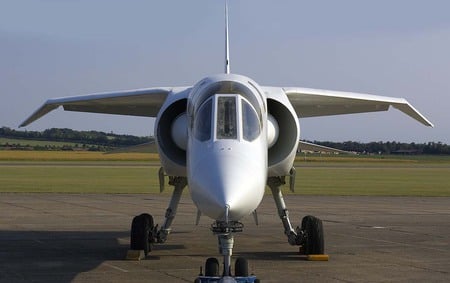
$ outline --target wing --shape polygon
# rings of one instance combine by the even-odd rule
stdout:
[[[425,125],[433,127],[433,124],[404,99],[391,97],[378,96],[367,94],[335,91],[304,88],[282,88],[283,92],[287,95],[299,118],[344,114],[359,113],[381,111],[386,111],[392,106],[420,122]],[[269,92],[274,91],[274,88],[268,87],[264,90]]]
[[[178,88],[151,88],[105,93],[99,93],[88,95],[51,99],[47,100],[44,104],[20,125],[20,127],[26,126],[62,105],[65,111],[72,111],[98,113],[153,117],[157,116],[159,110],[169,94],[177,94],[186,91],[189,87],[182,87]]]

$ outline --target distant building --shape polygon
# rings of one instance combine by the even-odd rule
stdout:
[[[404,155],[415,155],[419,154],[419,151],[414,149],[409,150],[399,149],[401,150],[392,151],[391,154]]]

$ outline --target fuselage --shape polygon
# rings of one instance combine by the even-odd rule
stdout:
[[[267,177],[268,157],[267,126],[267,106],[264,94],[256,83],[244,76],[228,74],[222,74],[203,79],[193,87],[188,97],[186,117],[187,115],[187,172],[188,184],[192,199],[202,213],[216,220],[236,221],[249,214],[257,208],[263,197]]]

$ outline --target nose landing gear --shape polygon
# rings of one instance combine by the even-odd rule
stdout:
[[[219,261],[215,258],[208,258],[205,264],[205,275],[202,274],[202,268],[200,271],[199,277],[196,278],[195,283],[226,282],[239,282],[245,283],[261,282],[253,275],[249,276],[247,259],[240,257],[236,259],[234,269],[234,275],[233,277],[231,266],[231,259],[234,242],[234,238],[233,233],[242,232],[243,228],[243,224],[236,221],[216,221],[211,226],[211,231],[218,236],[219,250],[223,257],[223,271],[222,275],[219,275]]]
[[[239,222],[233,221],[229,222],[225,221],[216,221],[211,225],[211,229],[213,233],[217,235],[218,239],[219,247],[219,251],[223,257],[224,266],[223,275],[226,276],[231,276],[231,260],[232,252],[234,245],[234,238],[233,233],[242,232],[243,228],[243,224]]]

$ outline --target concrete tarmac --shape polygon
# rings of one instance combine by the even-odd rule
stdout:
[[[219,257],[216,239],[209,230],[211,220],[203,216],[199,226],[195,226],[196,209],[187,193],[182,198],[169,240],[164,244],[156,246],[148,258],[141,261],[124,261],[129,243],[129,231],[132,217],[145,211],[153,214],[156,222],[161,223],[170,195],[36,194],[0,194],[0,282],[193,282],[205,260],[212,256]],[[255,225],[251,216],[244,219],[244,232],[236,234],[234,255],[248,258],[251,271],[265,282],[450,282],[450,198],[393,197],[285,196],[292,222],[297,226],[304,215],[310,214],[322,218],[325,231],[325,248],[330,257],[329,262],[309,262],[297,253],[298,248],[288,244],[271,195],[267,195],[258,211],[260,226]]]

